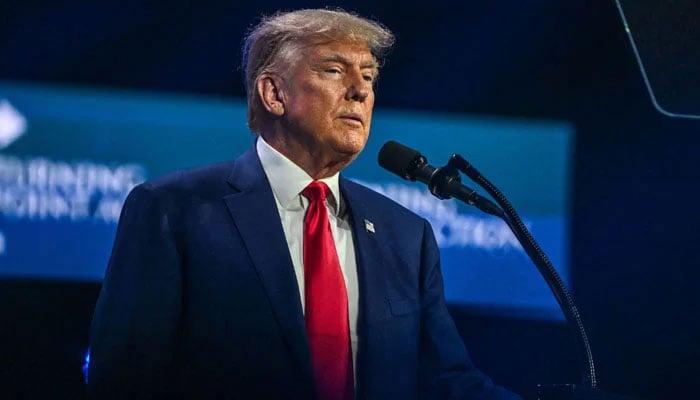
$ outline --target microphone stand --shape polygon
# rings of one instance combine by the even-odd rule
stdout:
[[[488,212],[503,219],[509,227],[548,285],[564,315],[569,326],[575,336],[578,346],[579,359],[582,364],[583,378],[583,387],[570,384],[558,385],[538,385],[538,400],[567,400],[571,399],[592,400],[621,400],[630,398],[601,393],[597,388],[597,383],[595,366],[589,341],[579,313],[570,293],[552,264],[528,230],[511,204],[503,194],[464,158],[457,154],[453,154],[446,166],[438,169],[428,184],[430,191],[439,198],[444,199],[453,196],[472,205],[474,203],[453,189],[460,182],[459,171],[465,174],[479,185],[495,199],[502,209],[497,212]]]

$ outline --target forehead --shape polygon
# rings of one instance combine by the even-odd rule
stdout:
[[[317,64],[327,62],[340,62],[359,66],[363,68],[369,68],[378,69],[378,64],[367,45],[361,42],[353,41],[336,41],[328,43],[315,44],[304,46],[301,59],[301,63]]]

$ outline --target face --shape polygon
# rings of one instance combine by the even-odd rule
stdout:
[[[379,70],[376,61],[366,46],[355,42],[336,42],[327,44],[304,47],[297,62],[285,73],[282,94],[284,113],[282,117],[286,138],[294,141],[298,151],[307,152],[306,156],[320,163],[337,163],[342,168],[354,159],[363,149],[368,138],[374,102],[373,84]]]

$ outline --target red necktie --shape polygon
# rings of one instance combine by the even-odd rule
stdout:
[[[314,181],[301,192],[310,202],[304,224],[304,270],[305,292],[305,322],[309,342],[317,392],[320,400],[350,400],[354,398],[353,368],[350,341],[347,292],[331,231],[325,200],[329,192],[327,185],[318,181]]]

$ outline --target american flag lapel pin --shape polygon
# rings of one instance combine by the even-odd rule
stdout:
[[[366,219],[364,219],[365,230],[368,232],[372,233],[376,233],[375,232],[374,224],[370,221]]]

